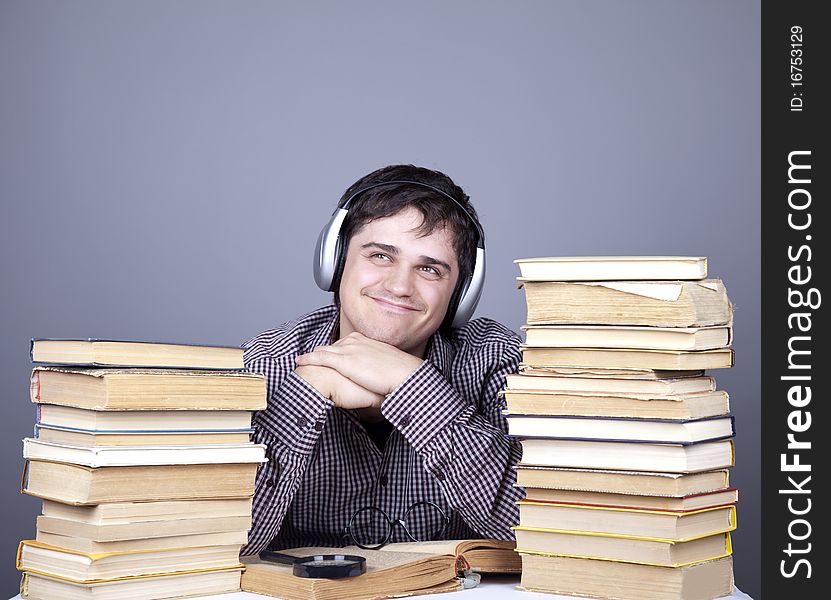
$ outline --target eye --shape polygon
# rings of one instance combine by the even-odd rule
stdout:
[[[374,258],[372,259],[378,258],[379,260],[386,261],[390,259],[389,256],[383,253],[378,252],[370,255],[370,258]]]
[[[427,274],[435,277],[439,277],[441,276],[441,272],[435,268],[431,266],[422,266],[424,267],[420,267],[422,271],[423,272]]]

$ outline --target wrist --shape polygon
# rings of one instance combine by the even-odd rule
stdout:
[[[313,387],[323,396],[328,399],[332,400],[332,393],[329,384],[329,379],[326,375],[327,368],[311,365],[300,365],[295,368],[294,373],[300,377]]]

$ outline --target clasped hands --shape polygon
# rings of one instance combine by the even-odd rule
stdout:
[[[313,352],[296,356],[296,373],[337,406],[346,409],[368,409],[378,411],[384,398],[396,388],[422,364],[423,360],[386,343],[369,338],[354,331],[331,345],[318,346]]]

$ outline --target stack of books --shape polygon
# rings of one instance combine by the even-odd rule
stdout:
[[[266,408],[265,382],[263,376],[242,372],[242,348],[95,340],[62,340],[34,339],[30,350],[35,363],[31,378],[31,399],[38,407],[34,437],[24,439],[23,492],[42,499],[42,513],[37,519],[37,539],[20,542],[16,566],[23,572],[21,595],[34,600],[74,599],[119,600],[125,598],[147,600],[238,591],[242,567],[238,552],[247,541],[257,465],[265,460],[265,447],[250,442],[252,411]]]
[[[508,376],[505,389],[509,434],[520,438],[524,453],[517,469],[517,485],[525,487],[526,497],[520,503],[520,524],[514,528],[523,565],[522,587],[529,590],[593,597],[640,600],[709,599],[732,594],[733,580],[730,533],[736,526],[737,490],[729,486],[728,470],[734,463],[733,443],[734,427],[728,396],[704,370],[732,367],[732,307],[722,281],[708,278],[705,257],[574,257],[518,260],[528,309],[520,373]]]

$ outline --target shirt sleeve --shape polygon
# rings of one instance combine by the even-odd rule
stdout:
[[[504,400],[498,393],[505,383],[505,376],[518,370],[521,353],[518,340],[515,345],[508,342],[493,345],[481,354],[491,362],[480,390],[481,397],[466,400],[431,362],[426,361],[383,401],[382,413],[406,438],[423,461],[424,468],[436,479],[451,506],[460,514],[469,527],[482,536],[499,539],[514,539],[513,527],[518,523],[518,508],[516,504],[523,492],[515,486],[516,472],[512,467],[521,459],[521,447],[518,441],[507,436],[507,421],[503,414]]]
[[[264,356],[246,365],[246,370],[265,374],[268,388],[268,404],[266,410],[256,413],[254,419],[255,432],[253,437],[255,442],[265,444],[267,461],[261,465],[257,472],[252,512],[252,524],[247,545],[242,548],[241,555],[255,554],[266,548],[279,530],[303,476],[332,406],[332,402],[320,394],[317,390],[291,369],[284,369],[278,382],[275,376],[278,371],[273,358]]]

